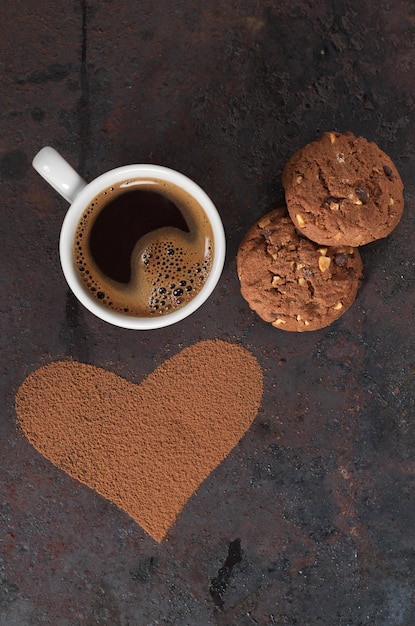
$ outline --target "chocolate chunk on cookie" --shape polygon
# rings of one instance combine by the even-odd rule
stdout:
[[[292,331],[311,331],[327,326],[344,314],[355,300],[362,272],[362,264],[360,254],[356,248],[348,246],[322,247],[299,234],[285,209],[277,209],[263,217],[250,228],[240,244],[237,255],[237,268],[242,295],[251,307],[262,319],[283,330]]]
[[[293,155],[287,163],[283,171],[282,178],[289,213],[297,228],[310,239],[324,245],[338,245],[359,246],[387,236],[395,227],[401,218],[404,206],[403,183],[395,166],[389,157],[374,143],[350,133],[327,132],[319,139],[308,144]]]

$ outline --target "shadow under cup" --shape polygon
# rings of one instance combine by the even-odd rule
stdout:
[[[101,176],[87,185],[71,205],[63,223],[60,241],[60,252],[63,271],[70,287],[79,300],[88,310],[109,323],[122,327],[142,330],[159,328],[173,324],[187,317],[203,304],[213,291],[221,275],[225,256],[225,237],[222,222],[214,205],[202,189],[182,174],[161,166],[141,165],[119,168]]]

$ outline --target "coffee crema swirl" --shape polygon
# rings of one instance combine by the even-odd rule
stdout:
[[[213,232],[209,221],[202,207],[190,194],[173,184],[156,179],[130,179],[113,185],[102,192],[92,201],[81,216],[76,229],[74,244],[74,261],[77,272],[84,287],[99,303],[113,311],[131,316],[146,317],[168,314],[184,306],[201,291],[211,270],[213,255]]]

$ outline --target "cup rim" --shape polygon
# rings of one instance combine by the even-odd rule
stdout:
[[[149,164],[130,164],[107,171],[90,182],[83,188],[70,206],[63,221],[60,236],[59,247],[61,266],[67,282],[77,299],[92,313],[99,318],[113,325],[127,329],[146,330],[162,328],[176,323],[184,319],[193,313],[209,298],[216,286],[221,276],[225,260],[226,246],[225,234],[223,224],[218,212],[211,199],[199,185],[182,173],[164,166]],[[183,307],[172,312],[155,317],[138,317],[113,311],[101,305],[89,295],[77,274],[73,260],[73,243],[75,230],[82,214],[89,202],[93,200],[102,190],[129,177],[158,178],[182,187],[196,199],[205,211],[211,223],[214,237],[214,254],[211,270],[201,291]]]

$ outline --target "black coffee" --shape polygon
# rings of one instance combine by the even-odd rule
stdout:
[[[211,269],[213,250],[213,231],[202,207],[188,194],[174,185],[154,179],[144,181],[132,179],[108,188],[92,201],[82,216],[77,226],[74,250],[74,261],[79,275],[86,289],[102,304],[117,312],[139,316],[151,316],[169,313],[183,306],[201,290]]]
[[[96,217],[92,225],[89,236],[89,250],[98,267],[107,277],[119,282],[127,284],[131,281],[131,259],[134,248],[140,238],[162,227],[175,227],[185,232],[189,232],[187,224],[182,214],[176,205],[167,198],[158,193],[138,188],[114,197],[104,206]]]

